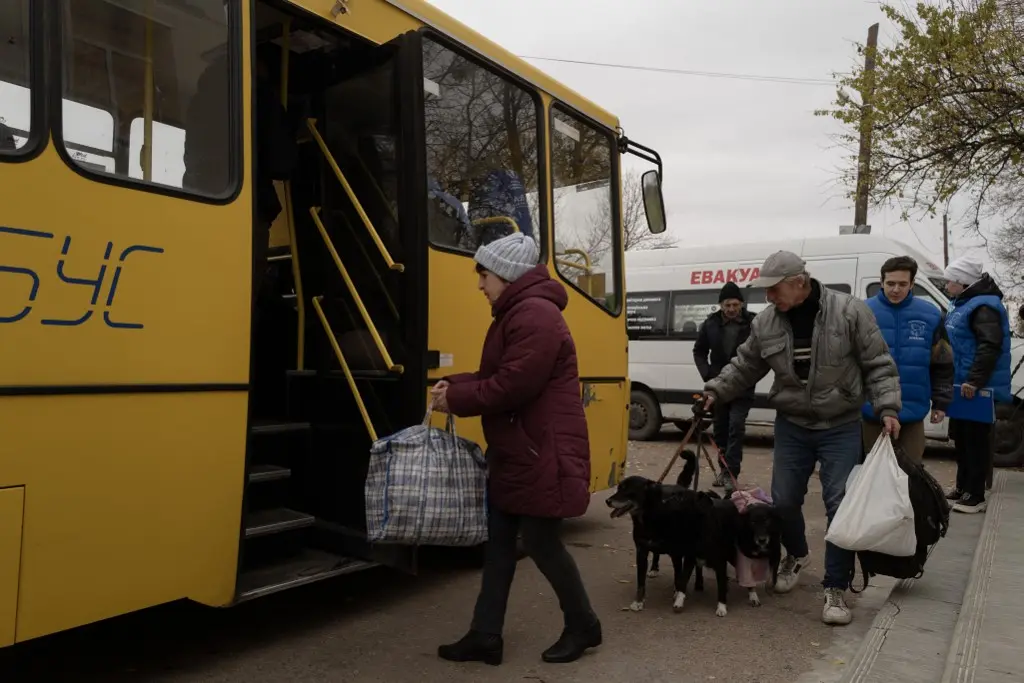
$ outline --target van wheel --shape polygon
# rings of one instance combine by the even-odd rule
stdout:
[[[641,390],[633,390],[631,394],[629,421],[629,440],[646,441],[651,439],[660,432],[662,421],[659,404],[649,392]]]
[[[996,407],[996,418],[994,444],[994,458],[993,463],[995,467],[1017,467],[1024,466],[1024,405],[1018,404],[999,403]]]

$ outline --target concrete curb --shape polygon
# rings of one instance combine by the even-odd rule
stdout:
[[[896,618],[901,611],[901,604],[909,594],[917,580],[913,579],[903,579],[892,583],[884,603],[876,615],[868,632],[854,656],[849,661],[838,683],[857,683],[868,680],[872,673],[874,665],[886,639],[889,629],[894,625]],[[893,592],[899,588],[899,594],[894,599]]]
[[[954,631],[941,683],[961,683],[972,680],[977,663],[980,630],[985,616],[986,601],[995,554],[997,534],[1004,506],[1002,493],[1005,487],[1006,477],[1005,472],[996,472],[984,523],[973,561],[964,598]]]

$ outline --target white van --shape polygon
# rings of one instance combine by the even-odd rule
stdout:
[[[879,291],[881,265],[892,256],[909,255],[920,265],[913,293],[945,312],[948,306],[939,265],[909,246],[880,236],[857,234],[709,247],[635,251],[626,253],[627,312],[629,339],[629,372],[631,383],[630,439],[643,440],[653,438],[667,421],[686,429],[692,416],[691,407],[694,396],[702,391],[703,383],[694,363],[692,351],[700,324],[717,308],[717,294],[725,282],[734,281],[742,288],[748,309],[756,313],[766,306],[764,289],[745,288],[745,284],[755,279],[765,258],[777,250],[788,250],[802,255],[812,276],[828,287],[869,299]],[[1016,404],[1002,409],[997,427],[997,464],[1024,464],[1024,407],[1020,407],[1024,372],[1018,372],[1012,381]],[[748,419],[748,424],[771,424],[775,412],[768,408],[766,398],[772,382],[770,373],[756,385],[754,405]],[[925,424],[928,438],[947,440],[948,423]],[[1024,340],[1013,339],[1013,366],[1024,353]]]

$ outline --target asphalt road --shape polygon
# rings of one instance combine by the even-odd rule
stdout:
[[[824,516],[817,479],[813,476],[805,509],[812,561],[797,590],[787,595],[761,594],[763,607],[751,608],[740,590],[732,590],[728,617],[715,617],[715,579],[707,572],[705,593],[692,593],[682,614],[672,612],[671,564],[666,562],[661,577],[649,580],[647,606],[641,614],[627,611],[635,586],[634,556],[627,519],[611,520],[599,493],[586,516],[567,525],[566,536],[604,625],[605,644],[572,665],[545,665],[538,654],[556,639],[562,626],[557,603],[547,583],[528,559],[520,563],[507,617],[505,663],[499,667],[451,664],[436,659],[436,645],[461,637],[468,623],[480,576],[449,552],[429,559],[417,578],[380,568],[247,603],[228,610],[215,610],[188,604],[171,605],[90,626],[0,651],[0,681],[54,683],[403,683],[529,681],[546,683],[611,681],[763,683],[834,680],[868,628],[885,591],[873,588],[857,599],[854,625],[836,630],[820,623]],[[681,434],[668,428],[660,441],[630,444],[630,473],[658,477]],[[756,430],[747,443],[743,481],[769,488],[772,443],[765,430]],[[927,464],[943,485],[951,483],[955,469],[945,449],[929,453]],[[711,484],[706,464],[702,467],[702,487]]]

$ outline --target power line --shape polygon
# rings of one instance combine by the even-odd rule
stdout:
[[[545,57],[520,55],[520,58],[544,61],[557,62],[600,67],[681,75],[716,78],[802,85],[825,86],[834,86],[835,84],[832,80],[817,78],[795,77],[717,72],[619,64]]]

